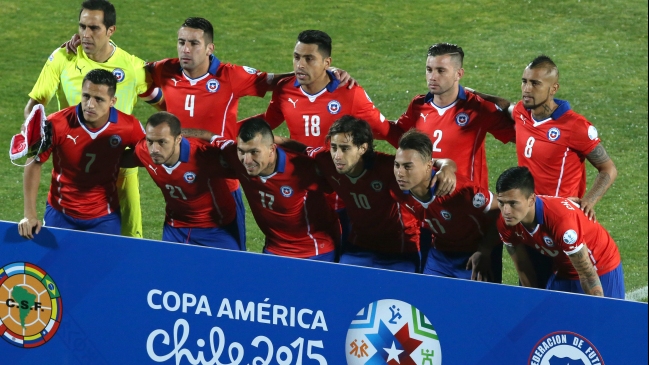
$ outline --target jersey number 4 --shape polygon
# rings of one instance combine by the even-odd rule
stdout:
[[[189,116],[191,117],[195,116],[194,115],[195,95],[188,95],[186,96],[185,105],[185,110],[189,111]]]

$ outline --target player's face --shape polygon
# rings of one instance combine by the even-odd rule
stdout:
[[[114,106],[117,99],[109,95],[107,85],[99,85],[95,84],[90,81],[84,81],[82,88],[82,96],[81,105],[85,121],[91,124],[100,124],[99,126],[103,125],[108,119],[111,107]]]
[[[521,86],[522,92],[522,100],[525,108],[534,110],[548,102],[552,99],[558,89],[558,84],[554,75],[545,68],[541,67],[533,69],[526,68],[523,73]]]
[[[530,216],[533,215],[532,207],[534,206],[535,194],[531,194],[527,198],[525,195],[520,189],[513,189],[504,192],[498,193],[497,196],[498,205],[504,220],[507,226],[514,226],[522,221],[526,222],[530,220]]]
[[[204,38],[204,32],[203,30],[186,27],[181,27],[178,32],[178,40],[177,44],[178,56],[181,66],[186,70],[190,72],[195,71],[203,71],[206,73],[209,66],[209,55],[211,55],[214,47],[213,43],[207,44]]]
[[[102,10],[91,10],[83,9],[79,19],[79,35],[81,38],[81,44],[86,54],[91,55],[104,51],[108,45],[110,38],[115,30],[115,26],[111,26],[107,30],[104,24],[104,14]]]
[[[326,70],[330,65],[331,61],[331,57],[323,57],[321,53],[318,50],[318,44],[309,44],[298,42],[297,43],[294,49],[293,62],[294,69],[297,81],[301,85],[309,85],[317,81],[321,81],[327,78]]]
[[[368,147],[366,142],[360,146],[354,145],[352,135],[349,133],[339,133],[332,136],[330,140],[330,152],[336,169],[338,173],[345,174],[352,176],[359,176],[364,170],[362,158]]]
[[[451,55],[442,55],[438,56],[430,56],[427,58],[426,69],[426,78],[429,91],[435,95],[443,95],[449,92],[452,92],[454,87],[459,81],[463,75],[464,71],[456,62]]]
[[[430,158],[425,161],[422,155],[417,151],[410,149],[404,149],[398,148],[396,154],[394,164],[394,175],[401,190],[408,190],[421,185],[426,185],[426,189],[429,182],[432,166],[432,161]]]
[[[155,164],[165,164],[170,166],[174,164],[178,161],[180,153],[180,149],[179,147],[182,139],[181,135],[174,137],[171,133],[169,125],[166,123],[162,123],[155,127],[148,125],[146,127],[146,140],[149,153],[151,158]]]
[[[249,176],[266,176],[272,174],[275,168],[276,152],[276,145],[271,141],[264,139],[261,134],[257,134],[254,138],[246,142],[239,138],[237,140],[237,151],[239,160],[244,166]]]

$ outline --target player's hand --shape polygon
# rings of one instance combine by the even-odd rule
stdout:
[[[456,184],[456,177],[454,173],[450,171],[450,169],[441,168],[434,176],[431,182],[431,187],[437,184],[435,195],[439,196],[443,196],[447,195],[451,193],[455,190]]]
[[[466,268],[468,270],[472,270],[471,276],[471,280],[482,281],[489,281],[493,279],[493,274],[491,268],[491,264],[490,255],[487,254],[480,251],[477,251],[470,257],[467,263]]]
[[[359,84],[358,83],[354,78],[352,78],[350,74],[344,70],[335,67],[331,67],[330,66],[329,71],[333,72],[333,73],[340,82],[339,86],[337,87],[342,87],[347,84],[348,89],[350,89],[354,86]]]
[[[568,199],[578,204],[579,204],[580,208],[589,219],[589,220],[597,222],[596,221],[596,214],[594,208],[595,203],[581,199],[577,197],[569,197]]]
[[[19,222],[18,226],[19,234],[23,237],[29,239],[33,239],[35,234],[37,234],[41,231],[42,224],[40,220],[36,218],[29,218],[25,217]]]
[[[76,32],[71,38],[70,40],[61,45],[61,48],[65,48],[67,53],[70,54],[77,54],[77,48],[81,43],[81,39],[80,37]]]

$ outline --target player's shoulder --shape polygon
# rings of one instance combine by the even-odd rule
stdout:
[[[539,195],[537,196],[543,203],[544,216],[552,223],[559,223],[566,222],[572,216],[582,213],[578,204],[566,198],[560,197]]]
[[[47,60],[47,64],[63,64],[74,61],[77,57],[77,55],[73,53],[68,53],[66,49],[62,47],[58,47],[49,55]],[[77,50],[82,52],[81,45]]]
[[[295,88],[295,80],[296,80],[294,75],[293,75],[282,78],[283,79],[278,80],[276,89],[283,89],[285,88],[289,90],[292,88]]]
[[[410,104],[415,105],[422,105],[426,104],[426,94],[418,94],[412,99]]]
[[[180,64],[178,58],[166,58],[164,59],[147,63],[146,67],[150,70],[180,70]]]
[[[146,62],[145,61],[138,57],[132,54],[120,47],[113,43],[115,47],[115,51],[113,57],[136,64],[143,64]]]

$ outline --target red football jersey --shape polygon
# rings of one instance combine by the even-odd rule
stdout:
[[[113,108],[110,109],[108,122],[98,130],[91,130],[86,127],[80,105],[64,109],[47,117],[52,124],[52,143],[51,148],[37,156],[40,162],[45,162],[53,154],[52,179],[47,201],[55,209],[74,218],[87,220],[101,217],[119,210],[119,203],[117,195],[116,184],[121,156],[126,147],[134,147],[145,135],[141,124],[135,117],[123,113]]]
[[[147,68],[152,78],[153,86],[158,87],[162,90],[164,97],[167,111],[178,117],[183,128],[194,128],[207,130],[215,134],[220,138],[235,139],[238,131],[237,120],[238,101],[241,96],[254,96],[263,97],[268,89],[267,78],[267,73],[245,66],[239,66],[221,62],[213,54],[210,58],[210,66],[207,74],[196,79],[189,78],[183,71],[177,58],[164,60],[149,64]],[[235,182],[228,182],[231,191],[237,190],[239,184]]]
[[[451,158],[457,165],[458,173],[468,177],[469,181],[488,189],[489,184],[485,145],[486,134],[489,133],[505,144],[515,139],[514,123],[492,103],[484,100],[478,96],[460,86],[457,100],[449,106],[441,108],[433,104],[433,94],[419,95],[413,99],[407,110],[397,121],[397,126],[404,132],[410,129],[415,128],[429,135],[433,144],[433,158]]]
[[[172,227],[212,228],[229,224],[234,220],[236,212],[236,205],[225,181],[221,176],[219,165],[219,149],[199,140],[183,138],[180,145],[180,160],[173,166],[157,165],[153,163],[148,150],[146,140],[139,141],[135,150],[135,161],[138,166],[145,167],[153,180],[161,190],[166,202],[166,213],[165,222]]]
[[[455,190],[452,194],[440,197],[433,195],[429,202],[422,202],[408,192],[401,193],[401,198],[408,209],[412,210],[420,221],[424,221],[426,225],[433,233],[433,246],[440,251],[455,252],[476,252],[478,247],[488,228],[488,220],[486,214],[489,210],[494,195],[488,190],[478,186],[466,183],[462,188]],[[458,181],[464,179],[458,176]]]
[[[617,247],[610,235],[599,223],[589,220],[574,202],[564,198],[544,196],[536,196],[535,219],[538,224],[533,232],[529,232],[521,223],[513,227],[506,226],[502,216],[498,220],[498,228],[502,241],[509,246],[525,244],[534,248],[544,255],[550,256],[553,260],[557,277],[575,280],[579,278],[568,256],[578,251],[586,244],[589,251],[589,256],[599,276],[603,275],[615,269],[620,263],[620,255]]]
[[[582,197],[586,190],[586,171],[584,162],[588,154],[593,151],[600,142],[596,128],[584,117],[571,110],[568,102],[563,100],[555,99],[558,107],[549,118],[542,121],[537,121],[533,119],[531,110],[527,110],[521,101],[516,105],[512,115],[516,124],[516,147],[519,166],[526,166],[533,175],[535,182],[535,194],[565,197]]]
[[[233,170],[245,193],[251,210],[260,229],[266,236],[266,250],[277,255],[300,258],[304,258],[328,253],[334,250],[336,243],[339,239],[339,226],[336,214],[326,203],[322,189],[326,189],[326,181],[318,173],[313,160],[305,155],[277,148],[276,172],[268,176],[249,176],[243,164],[238,160],[236,144],[224,143],[223,154],[229,168]]]
[[[264,117],[272,128],[277,128],[285,119],[290,133],[290,138],[309,146],[317,147],[325,145],[325,138],[332,124],[343,115],[349,115],[366,121],[370,124],[375,138],[380,139],[386,139],[390,124],[375,106],[363,88],[357,85],[350,89],[346,87],[338,88],[339,81],[328,71],[331,81],[323,90],[316,94],[312,95],[304,91],[297,82],[294,76],[281,79],[273,92],[272,98]]]
[[[419,251],[419,227],[414,214],[399,202],[393,199],[392,195],[400,191],[393,172],[394,156],[376,152],[371,158],[365,157],[365,170],[357,179],[344,174],[337,173],[329,149],[319,149],[313,153],[320,169],[332,188],[344,202],[352,226],[348,242],[359,247],[377,252],[388,253],[413,253]]]

